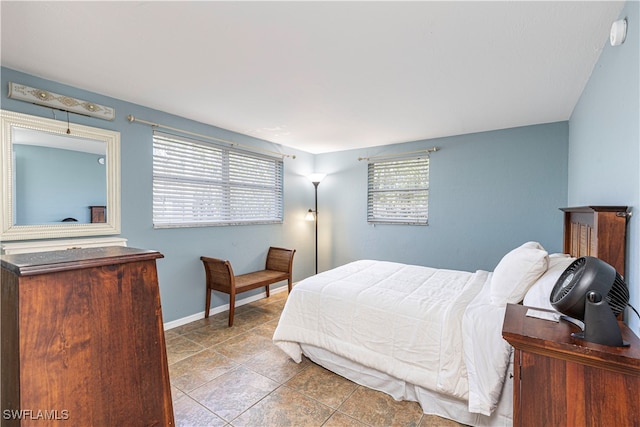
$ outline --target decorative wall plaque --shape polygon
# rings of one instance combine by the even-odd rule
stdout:
[[[115,111],[113,108],[82,100],[58,94],[48,91],[19,84],[9,82],[8,95],[9,98],[20,100],[47,107],[79,114],[107,120],[114,120],[115,116]]]

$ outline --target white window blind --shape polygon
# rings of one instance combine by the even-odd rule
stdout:
[[[427,225],[428,221],[429,177],[429,156],[417,158],[394,160],[371,161],[368,166],[368,222],[375,223],[411,224]]]
[[[268,223],[281,223],[283,219],[283,163],[280,159],[157,132],[153,133],[153,222],[155,228]]]

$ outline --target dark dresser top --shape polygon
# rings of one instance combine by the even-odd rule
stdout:
[[[156,251],[120,246],[108,246],[110,247],[83,248],[31,253],[4,255],[0,256],[1,267],[19,276],[34,275],[83,268],[87,268],[161,258],[162,254]]]

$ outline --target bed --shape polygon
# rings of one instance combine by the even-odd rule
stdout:
[[[520,302],[534,285],[552,280],[545,276],[551,259],[567,262],[571,258],[557,254],[550,256],[538,242],[527,242],[504,256],[493,272],[479,270],[474,272],[441,269],[383,261],[359,260],[319,274],[299,282],[290,294],[273,337],[274,343],[298,363],[304,355],[316,363],[357,383],[387,393],[398,400],[419,401],[424,413],[437,415],[470,425],[512,425],[512,381],[504,381],[512,372],[511,347],[500,337],[506,304]],[[553,274],[560,264],[554,263]]]
[[[585,208],[564,208],[565,213],[577,211],[578,215],[565,215],[564,242],[569,254],[549,254],[538,242],[527,242],[506,254],[492,272],[483,271],[467,272],[368,260],[356,261],[301,281],[292,289],[273,337],[273,342],[295,361],[300,362],[304,355],[316,363],[359,384],[387,393],[398,400],[418,401],[424,413],[436,415],[474,426],[512,425],[513,401],[513,368],[511,348],[500,336],[507,302],[550,309],[549,294],[559,276],[577,256],[594,255],[611,264],[625,257],[626,237],[623,231],[627,216],[616,214],[620,210],[590,207],[588,211],[598,213],[584,216]],[[590,224],[597,224],[587,240],[575,235]],[[584,240],[578,249],[565,243]],[[588,252],[601,246],[609,249],[602,253]],[[616,224],[601,224],[605,219]],[[612,233],[614,225],[620,232]]]

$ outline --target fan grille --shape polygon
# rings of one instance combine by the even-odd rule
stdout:
[[[611,309],[616,316],[624,311],[629,301],[629,297],[630,297],[628,288],[626,284],[620,275],[621,274],[616,273],[615,281],[611,289],[605,298],[607,301]]]
[[[556,303],[560,301],[568,294],[578,281],[575,275],[582,275],[582,268],[586,263],[586,258],[578,258],[565,270],[558,280],[559,283],[563,283],[562,286],[557,286],[551,296],[551,302]]]

